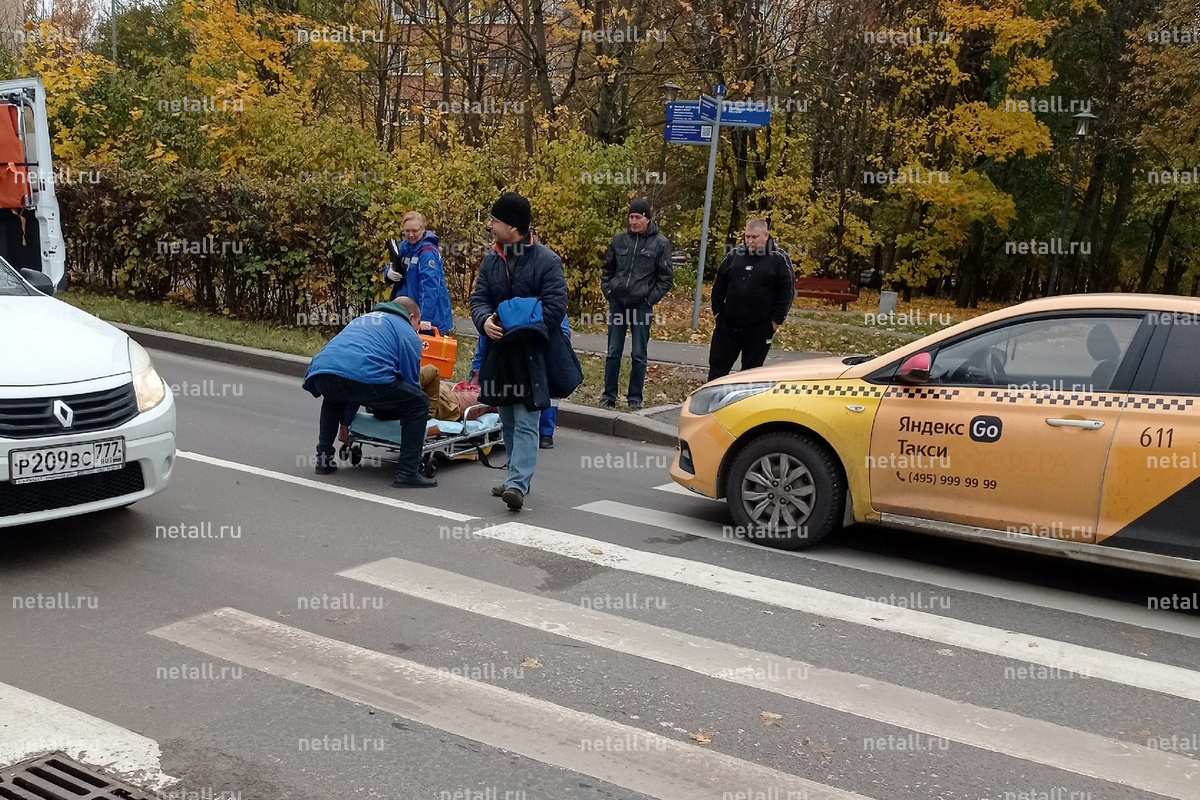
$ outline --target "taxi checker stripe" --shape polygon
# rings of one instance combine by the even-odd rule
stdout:
[[[1194,403],[1194,399],[1140,396],[1127,397],[1117,394],[1090,394],[1074,395],[1070,393],[1054,393],[1031,391],[979,390],[976,397],[984,399],[990,398],[1000,403],[1006,402],[1014,404],[1031,400],[1038,405],[1120,408],[1149,409],[1168,411],[1187,411]]]
[[[881,609],[852,596],[676,557],[657,554],[556,530],[519,523],[506,523],[475,531],[477,535],[624,571],[668,580],[726,595],[846,622],[1042,666],[1061,668],[1064,664],[1091,677],[1200,702],[1200,672],[1112,652],[899,607]]]
[[[929,399],[950,400],[956,398],[960,393],[960,389],[931,388],[927,387],[917,388],[909,388],[889,387],[884,397],[899,397],[911,399]]]
[[[782,394],[802,394],[816,396],[867,397],[880,397],[884,394],[882,387],[859,384],[780,384],[772,392]]]

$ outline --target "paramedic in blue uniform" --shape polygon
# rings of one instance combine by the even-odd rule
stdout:
[[[425,230],[426,220],[420,212],[410,211],[403,218],[404,239],[399,243],[397,257],[400,263],[389,265],[385,271],[385,280],[392,288],[391,300],[403,295],[412,298],[420,309],[422,320],[438,330],[442,336],[453,336],[453,319],[450,299],[438,237],[433,232]]]
[[[420,385],[421,342],[416,332],[421,320],[418,305],[408,297],[401,297],[397,301],[378,304],[371,312],[353,320],[312,359],[303,384],[304,389],[322,400],[315,472],[324,476],[337,470],[333,442],[347,407],[368,406],[379,420],[399,420],[401,427],[400,451],[393,482],[394,487],[434,487],[437,482],[419,473],[430,401]]]

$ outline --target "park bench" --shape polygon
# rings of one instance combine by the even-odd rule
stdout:
[[[798,297],[814,298],[829,302],[841,303],[842,310],[846,310],[847,303],[857,300],[858,296],[857,290],[852,288],[851,282],[847,280],[826,278],[804,277],[796,277],[796,293]]]

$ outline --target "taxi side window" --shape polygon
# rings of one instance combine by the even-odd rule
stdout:
[[[1200,322],[1185,317],[1171,327],[1156,375],[1152,384],[1151,392],[1172,395],[1200,396],[1200,331]]]
[[[929,384],[992,386],[1015,389],[1090,392],[1108,390],[1140,324],[1140,319],[1132,317],[1072,317],[1033,320],[986,332],[943,348],[936,354]]]

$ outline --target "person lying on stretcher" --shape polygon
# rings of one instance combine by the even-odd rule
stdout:
[[[433,365],[426,365],[420,368],[420,379],[421,387],[429,399],[429,419],[447,421],[462,421],[467,410],[478,403],[480,387],[469,382],[453,384],[441,380],[437,367]],[[349,423],[357,411],[357,407],[348,407],[344,416],[338,438],[343,444],[349,441]],[[427,436],[435,436],[440,434],[440,430],[434,426],[427,429]]]

